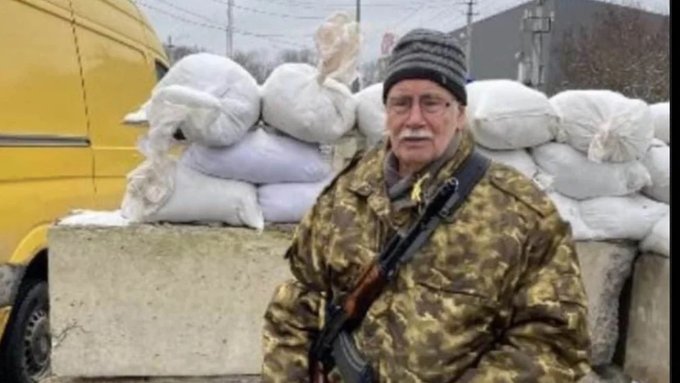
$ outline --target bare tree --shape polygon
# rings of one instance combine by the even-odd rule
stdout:
[[[558,51],[562,80],[550,93],[568,89],[606,89],[619,92],[628,97],[642,99],[650,103],[669,100],[670,72],[669,18],[665,17],[664,21],[656,22],[637,9],[630,7],[620,7],[612,6],[599,15],[597,23],[590,29],[582,27],[578,30],[571,30],[564,35]]]
[[[280,63],[306,63],[315,66],[317,62],[317,59],[315,51],[309,48],[298,49],[300,50],[290,49],[285,49],[279,53],[278,58]]]
[[[168,44],[164,43],[163,47],[169,60],[171,65],[178,61],[185,56],[193,54],[207,51],[205,48],[194,45],[195,46],[191,46]]]
[[[236,51],[232,59],[248,71],[256,80],[259,84],[263,84],[266,79],[273,70],[274,68],[274,64],[268,60],[265,53],[261,51],[252,50],[247,52],[240,51]]]
[[[362,87],[366,87],[376,83],[383,82],[386,76],[386,68],[388,57],[384,56],[378,58],[374,60],[363,63],[360,67]]]

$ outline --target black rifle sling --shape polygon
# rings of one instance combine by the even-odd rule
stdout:
[[[426,209],[424,213],[424,220],[417,223],[421,225],[414,239],[406,243],[407,248],[401,255],[399,263],[404,263],[411,259],[416,253],[427,241],[442,219],[451,218],[456,211],[465,200],[469,194],[485,173],[491,161],[476,150],[475,149],[451,180],[456,186],[452,193],[438,211],[430,212]]]
[[[426,206],[421,216],[405,235],[396,234],[389,242],[385,249],[380,255],[378,261],[382,272],[388,279],[393,278],[400,264],[404,263],[413,257],[419,248],[425,244],[442,219],[449,218],[453,215],[486,172],[491,162],[487,157],[474,150],[461,166],[451,179],[447,180],[430,202]],[[348,323],[346,314],[339,305],[329,309],[329,317],[310,350],[310,362],[321,361],[328,370],[332,364],[337,365],[346,382],[370,382],[370,366],[362,360],[357,360],[358,351],[354,345],[350,335],[346,332]]]

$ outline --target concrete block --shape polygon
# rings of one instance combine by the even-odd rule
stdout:
[[[648,383],[665,383],[670,381],[670,260],[666,257],[650,254],[644,254],[635,262],[630,307],[628,328],[624,361],[624,371],[636,381]]]
[[[261,383],[261,377],[256,375],[251,375],[247,376],[234,376],[212,377],[175,377],[153,378],[66,378],[52,377],[42,381],[39,383]]]
[[[605,366],[601,366],[596,369],[591,371],[583,378],[578,383],[630,383],[632,382],[631,378],[626,375],[619,366],[613,365],[607,365]]]
[[[618,315],[619,305],[619,298],[625,281],[630,276],[632,264],[637,251],[637,244],[625,242],[610,243],[606,242],[578,242],[576,245],[584,283],[588,299],[588,319],[592,345],[591,365],[596,366],[611,364],[619,335]]]
[[[49,270],[52,342],[52,370],[57,377],[216,376],[260,374],[261,365],[261,333],[264,312],[276,286],[291,276],[283,256],[290,240],[290,233],[267,231],[261,234],[249,229],[180,225],[133,225],[125,227],[91,227],[55,226],[49,232]]]

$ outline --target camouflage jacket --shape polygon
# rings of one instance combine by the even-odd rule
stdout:
[[[569,225],[561,219],[549,198],[528,179],[515,170],[493,162],[486,174],[451,219],[442,222],[425,245],[399,272],[373,304],[354,335],[355,343],[376,372],[376,380],[382,382],[568,382],[577,380],[587,372],[590,341],[588,334],[586,298]],[[277,288],[265,314],[263,378],[265,382],[308,382],[307,356],[311,341],[323,323],[324,301],[329,292],[338,297],[350,290],[365,267],[379,252],[391,233],[405,229],[417,215],[417,207],[393,212],[384,187],[383,164],[386,152],[386,147],[371,150],[358,162],[351,165],[325,190],[300,224],[286,255],[295,279]],[[456,153],[429,184],[430,191],[452,174],[475,146],[467,131]],[[335,370],[331,377],[339,377]]]

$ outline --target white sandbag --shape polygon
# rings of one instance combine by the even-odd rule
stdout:
[[[467,113],[468,123],[477,142],[481,145],[490,149],[502,150],[526,148],[542,144],[554,139],[558,121],[558,117],[551,105],[547,96],[518,82],[509,80],[486,80],[473,82],[467,85],[468,104]]]
[[[332,179],[331,177],[320,182],[314,183],[289,183],[262,185],[258,188],[258,200],[263,212],[266,221],[276,223],[298,223],[303,218],[305,214],[314,204],[317,198],[323,189]]]
[[[586,241],[591,240],[597,236],[597,233],[590,229],[585,223],[581,217],[579,201],[570,198],[556,192],[550,192],[548,195],[555,205],[561,217],[571,225],[573,239],[579,241]]]
[[[593,240],[620,239],[628,239],[639,241],[648,235],[655,224],[670,211],[669,205],[652,200],[639,194],[635,194],[624,197],[604,197],[580,201],[580,211],[583,222],[592,230],[597,233]]]
[[[608,196],[622,196],[636,192],[646,186],[651,184],[651,179],[648,171],[638,160],[624,163],[596,163],[588,160],[585,155],[577,151],[568,145],[556,143],[549,143],[531,149],[532,156],[537,165],[554,178],[553,186],[556,191],[569,197],[581,200],[585,199]]]
[[[222,128],[216,122],[221,113],[220,101],[208,93],[200,91],[181,85],[169,85],[154,92],[146,112],[150,127],[150,131],[166,130],[169,134],[181,129],[182,133],[189,141],[202,142],[214,142],[218,139],[205,138],[212,136],[216,137],[220,134],[214,130]],[[239,138],[242,133],[238,133]],[[235,141],[237,136],[233,136]]]
[[[558,141],[567,143],[576,149],[587,154],[588,158],[593,161],[625,162],[642,159],[654,136],[654,129],[652,115],[649,107],[644,101],[636,99],[630,99],[618,93],[606,90],[574,90],[562,92],[552,97],[550,101],[560,117],[560,122],[557,137]]]
[[[265,82],[262,88],[263,104],[263,119],[267,124],[280,130],[300,140],[313,143],[332,143],[351,129],[355,123],[356,102],[347,86],[329,78],[320,80],[318,71],[313,67],[307,64],[297,63],[287,63],[279,66],[272,72]]]
[[[556,192],[554,186],[554,177],[541,169],[537,167],[538,170],[532,179],[537,186],[542,190],[546,192]]]
[[[189,146],[181,158],[181,162],[191,168],[205,174],[221,178],[239,180],[256,184],[262,184],[292,182],[316,182],[324,179],[331,173],[331,166],[324,158],[319,150],[319,146],[299,141],[283,135],[268,132],[262,128],[258,128],[246,135],[244,139],[228,147],[207,147],[195,144]]]
[[[259,89],[255,80],[243,67],[228,58],[208,53],[201,53],[186,56],[172,66],[168,72],[154,88],[150,100],[137,112],[130,114],[125,118],[138,123],[146,115],[152,130],[156,119],[162,119],[165,113],[183,114],[183,118],[178,119],[176,128],[180,128],[188,140],[210,146],[222,146],[229,145],[239,140],[259,119],[261,107]]]
[[[377,83],[363,89],[354,95],[357,102],[357,126],[359,131],[366,136],[368,145],[372,146],[386,137],[386,113],[382,98],[383,87],[383,83]]]
[[[533,178],[536,174],[538,170],[530,154],[525,149],[511,150],[491,150],[478,146],[476,147],[481,153],[498,162],[509,166],[519,171],[529,178]]]
[[[670,213],[659,220],[653,227],[649,234],[644,238],[640,244],[640,249],[644,252],[651,252],[667,256],[670,256]]]
[[[661,202],[670,203],[670,147],[664,144],[663,146],[651,146],[641,163],[649,170],[651,178],[651,185],[642,189],[642,193],[649,197]]]
[[[339,12],[329,17],[318,29],[315,35],[315,41],[319,56],[318,68],[299,63],[286,63],[276,68],[267,79],[262,88],[262,118],[268,124],[298,139],[309,142],[331,144],[351,129],[356,121],[356,102],[348,86],[357,76],[356,67],[360,44],[358,24],[346,13]]]
[[[264,221],[261,209],[257,202],[257,191],[254,185],[238,181],[209,177],[173,161],[169,161],[170,166],[163,169],[149,170],[153,167],[146,163],[136,171],[135,183],[129,183],[122,209],[123,216],[131,221],[144,222],[168,221],[173,222],[220,222],[235,226],[249,226],[259,230],[263,229]],[[160,186],[156,179],[157,175],[164,171],[163,178],[173,177],[173,186],[169,190],[166,184]],[[141,177],[147,175],[146,180]]]
[[[663,141],[667,144],[670,144],[670,104],[671,103],[667,102],[650,105],[650,109],[654,122],[654,136],[659,139]]]
[[[122,122],[127,125],[133,125],[131,126],[137,125],[148,126],[148,121],[147,110],[150,104],[150,100],[146,101],[138,110],[129,113],[125,115]]]
[[[166,156],[152,156],[146,160],[133,170],[127,176],[127,184],[121,207],[121,214],[127,219],[134,222],[144,221],[148,217],[158,210],[161,206],[165,205],[172,195],[175,187],[176,162]]]
[[[339,82],[349,86],[358,77],[357,64],[361,40],[359,25],[352,16],[345,12],[337,12],[325,20],[315,33],[315,43],[319,56],[318,71],[322,78],[331,78]]]

